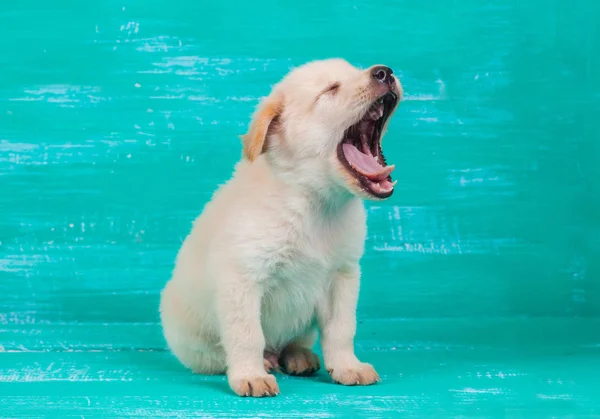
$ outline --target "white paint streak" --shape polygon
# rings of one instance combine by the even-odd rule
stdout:
[[[553,395],[537,394],[536,397],[540,399],[547,400],[561,400],[568,401],[573,400],[573,395],[571,394],[561,394]]]
[[[454,392],[473,395],[471,394],[489,394],[498,395],[503,393],[501,389],[497,388],[481,389],[477,389],[469,387],[462,389],[451,389],[448,391]]]

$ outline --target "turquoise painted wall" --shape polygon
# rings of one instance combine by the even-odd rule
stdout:
[[[313,59],[340,56],[358,65],[389,64],[400,77],[407,94],[386,138],[386,156],[397,165],[399,184],[392,200],[368,204],[369,230],[360,303],[358,349],[383,372],[384,385],[361,391],[305,381],[283,381],[282,391],[297,402],[314,397],[317,414],[339,408],[403,412],[404,416],[448,413],[489,415],[600,414],[599,389],[589,371],[600,370],[600,97],[600,4],[596,1],[438,0],[385,2],[311,0],[292,6],[273,1],[220,3],[153,0],[53,1],[27,0],[0,3],[0,353],[0,394],[10,394],[0,405],[11,416],[45,414],[51,401],[55,414],[105,412],[110,405],[115,415],[133,416],[160,399],[173,415],[212,410],[200,393],[230,401],[224,380],[191,377],[166,354],[157,321],[158,292],[169,276],[175,254],[192,221],[219,183],[225,182],[241,152],[239,140],[260,97],[292,67]],[[236,401],[238,411],[256,415],[263,406]],[[276,399],[265,402],[286,418]],[[355,395],[370,397],[359,409]],[[288,399],[287,413],[300,408]],[[51,383],[62,383],[60,398]],[[499,379],[512,372],[515,380]],[[492,381],[477,381],[489,373]],[[120,403],[122,394],[134,399]]]

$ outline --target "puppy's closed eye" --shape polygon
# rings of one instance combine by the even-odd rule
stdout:
[[[328,94],[336,94],[340,87],[340,83],[338,82],[334,82],[326,87],[317,97],[318,100],[321,96]]]
[[[340,83],[338,82],[334,82],[325,89],[324,93],[331,93],[336,94],[340,87]]]

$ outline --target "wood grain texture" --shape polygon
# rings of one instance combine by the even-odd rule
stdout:
[[[0,396],[0,417],[450,417],[600,417],[600,258],[600,61],[599,3],[534,0],[353,2],[309,0],[293,6],[274,1],[213,3],[188,1],[134,0],[89,2],[25,0],[0,2]],[[241,152],[240,138],[259,99],[291,68],[314,58],[341,56],[360,66],[386,63],[400,76],[407,94],[385,140],[386,157],[395,164],[399,183],[392,200],[368,204],[369,228],[359,305],[358,352],[381,372],[383,384],[362,389],[331,385],[325,375],[310,379],[280,377],[282,396],[267,400],[243,400],[230,395],[224,377],[195,376],[182,369],[168,353],[158,327],[158,293],[169,276],[179,244],[216,187],[227,179]]]

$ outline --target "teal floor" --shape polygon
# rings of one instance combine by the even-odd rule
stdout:
[[[600,2],[593,0],[434,0],[385,2],[312,0],[292,6],[273,1],[225,2],[146,0],[56,1],[0,1],[0,418],[214,417],[519,418],[600,418],[600,42]],[[367,204],[369,228],[358,312],[357,353],[377,368],[384,382],[368,388],[346,388],[330,383],[325,373],[313,378],[278,377],[282,394],[274,399],[252,400],[233,397],[223,377],[194,376],[183,369],[167,352],[158,325],[158,292],[168,279],[181,241],[218,184],[225,182],[241,152],[239,139],[257,102],[291,68],[312,59],[339,56],[363,67],[382,62],[392,67],[405,87],[405,99],[391,124],[384,146],[399,183],[391,200]]]
[[[182,369],[165,350],[156,324],[74,325],[70,324],[30,327],[25,333],[20,326],[1,330],[7,338],[6,352],[0,356],[0,390],[3,396],[0,405],[3,417],[38,417],[49,415],[56,417],[299,417],[347,417],[360,416],[374,418],[403,417],[500,417],[523,418],[556,417],[600,417],[597,373],[600,369],[600,346],[597,339],[591,344],[588,332],[600,329],[600,321],[541,319],[527,321],[500,319],[482,321],[433,319],[427,320],[388,319],[362,322],[358,340],[359,355],[377,366],[383,382],[376,386],[348,388],[331,383],[324,372],[310,378],[278,376],[281,393],[277,398],[253,400],[232,396],[224,377],[195,376]],[[537,343],[533,345],[522,345],[533,337]]]

